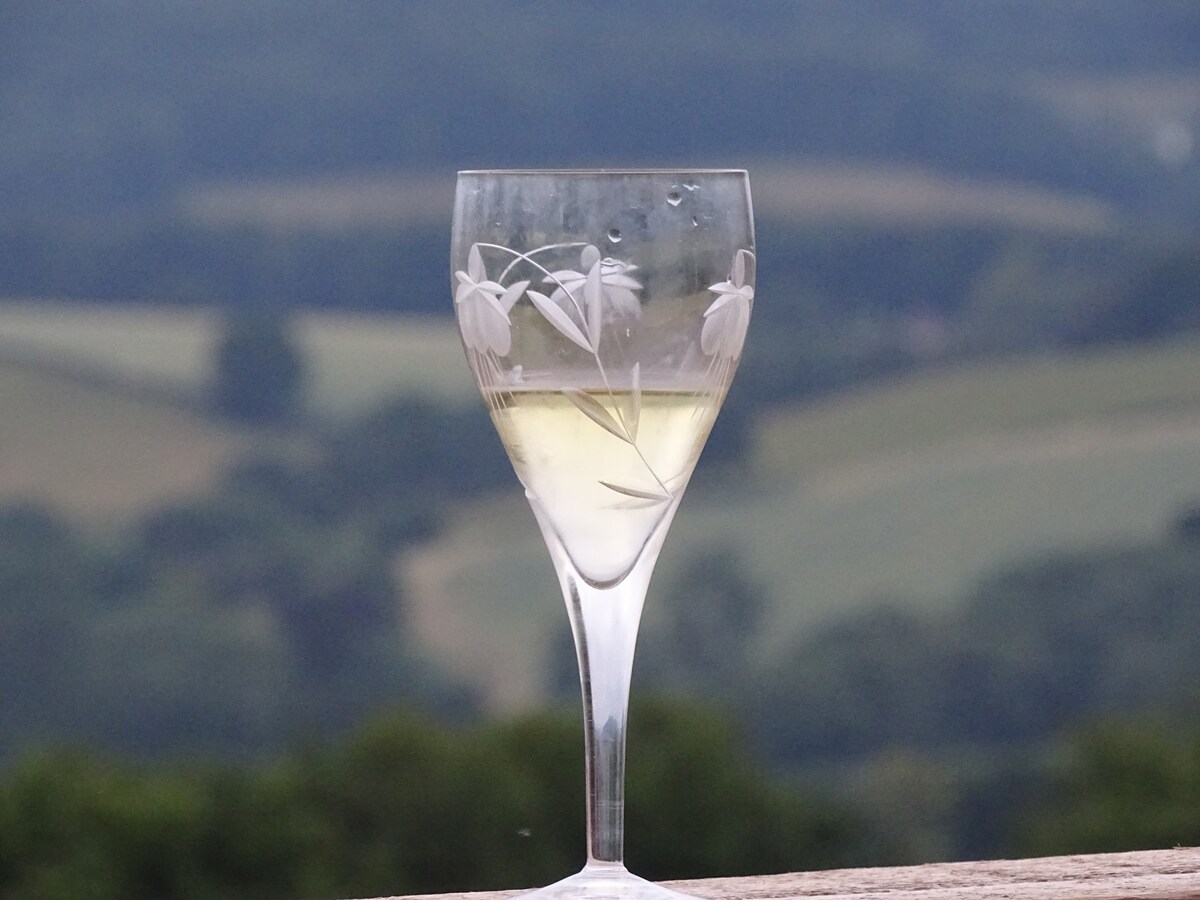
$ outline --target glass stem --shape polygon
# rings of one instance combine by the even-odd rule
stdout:
[[[566,602],[577,652],[583,701],[586,773],[587,869],[623,870],[626,727],[635,644],[648,584],[682,492],[680,488],[628,573],[617,583],[603,588],[592,585],[579,575],[537,500],[528,490],[526,494],[547,544]]]
[[[618,585],[602,590],[585,583],[573,572],[564,573],[563,586],[576,644],[582,692],[585,736],[588,866],[622,866],[624,837],[624,789],[627,715],[635,642],[648,579],[640,564]]]

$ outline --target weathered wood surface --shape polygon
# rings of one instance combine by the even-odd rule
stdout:
[[[708,900],[789,900],[793,898],[818,898],[822,900],[1200,900],[1200,848],[1180,848],[1171,850],[1017,860],[939,864],[905,867],[854,869],[804,873],[667,882],[669,886]],[[522,892],[501,891],[431,895],[422,896],[419,900],[503,900]],[[390,900],[416,900],[415,896]]]

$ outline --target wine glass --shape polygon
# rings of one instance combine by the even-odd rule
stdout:
[[[665,898],[682,896],[629,873],[623,863],[625,735],[634,645],[648,582],[669,526],[739,361],[751,309],[755,270],[754,237],[748,177],[744,170],[495,170],[458,173],[451,250],[455,308],[467,359],[548,547],[565,599],[577,650],[585,721],[587,861],[582,871],[528,896],[543,898]]]

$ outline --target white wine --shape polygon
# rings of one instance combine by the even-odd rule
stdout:
[[[596,584],[614,583],[625,576],[664,517],[673,513],[713,423],[720,397],[697,391],[518,390],[490,391],[488,398],[494,422],[520,480],[583,577]]]

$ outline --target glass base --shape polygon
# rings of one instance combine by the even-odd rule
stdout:
[[[589,865],[579,872],[548,886],[517,896],[512,900],[698,900],[691,896],[674,891],[630,873],[623,865]]]

